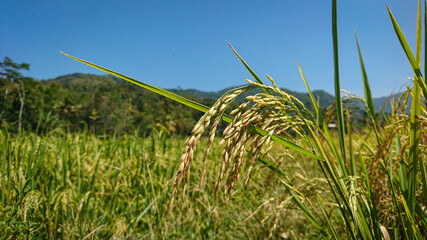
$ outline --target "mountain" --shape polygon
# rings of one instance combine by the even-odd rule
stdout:
[[[44,83],[57,82],[67,89],[79,89],[83,86],[98,85],[125,85],[130,84],[125,81],[112,75],[100,75],[77,73],[60,76],[53,79],[43,80]],[[217,91],[203,91],[195,89],[166,89],[177,94],[196,100],[203,100],[209,102],[213,102],[229,91],[237,87],[230,87]],[[334,96],[323,90],[313,90],[313,94],[316,100],[318,100],[321,107],[325,108],[335,103],[335,99]],[[312,109],[312,104],[308,92],[298,92],[283,88],[282,89],[283,91],[297,98],[302,102],[310,109]],[[373,99],[374,106],[376,111],[379,112],[390,97],[386,96]],[[253,89],[241,94],[236,101],[239,102],[243,102],[247,96],[254,95],[262,91],[259,89]],[[390,104],[387,104],[383,112],[390,112],[391,110]],[[363,104],[360,102],[354,105],[363,108]],[[391,97],[397,98],[400,94],[395,94]],[[147,91],[140,88],[135,88],[141,91],[145,92]],[[86,84],[90,82],[93,84]]]
[[[50,83],[55,82],[60,83],[63,87],[68,89],[74,86],[85,84],[88,82],[103,83],[114,84],[118,84],[122,83],[123,80],[119,78],[112,75],[99,75],[91,74],[77,73],[73,73],[75,74],[71,74],[59,76],[55,78],[46,80],[42,80],[42,82],[46,83]]]

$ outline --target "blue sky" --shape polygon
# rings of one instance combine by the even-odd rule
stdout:
[[[282,87],[297,91],[306,91],[296,64],[298,60],[312,89],[323,89],[333,94],[333,71],[331,17],[331,1],[308,0],[304,1],[185,1],[157,1],[41,0],[35,1],[13,0],[1,0],[0,5],[0,57],[8,56],[17,62],[28,62],[32,69],[25,74],[41,80],[76,72],[103,74],[99,71],[76,62],[62,55],[57,51],[62,51],[114,70],[142,81],[164,88],[191,88],[214,91],[227,87],[245,84],[245,79],[252,78],[225,43],[229,41],[258,75],[264,80],[267,73]],[[417,1],[405,1],[360,0],[356,1],[338,1],[338,20],[341,88],[363,96],[361,75],[353,29],[357,32],[373,94],[377,97],[387,95],[403,86],[413,74],[393,30],[386,8],[388,4],[411,45],[415,45]]]

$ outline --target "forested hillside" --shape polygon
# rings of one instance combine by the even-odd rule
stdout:
[[[202,114],[194,110],[110,75],[98,75],[77,73],[46,80],[36,80],[30,77],[24,77],[23,71],[29,69],[29,64],[16,64],[10,58],[5,58],[1,64],[0,95],[0,117],[2,127],[6,127],[12,132],[19,132],[20,130],[41,132],[55,129],[59,131],[79,131],[86,128],[93,133],[102,134],[118,134],[138,132],[144,134],[154,131],[165,131],[178,134],[188,134],[197,120]],[[171,91],[209,106],[232,87],[215,92],[208,92],[191,89],[168,89]],[[317,90],[312,92],[318,100],[323,111],[335,101],[333,96],[322,90]],[[308,109],[313,110],[308,93],[301,93],[283,89],[286,92],[296,97],[306,105]],[[237,99],[237,104],[244,101],[247,96],[256,94],[255,89],[241,94]],[[355,111],[354,118],[363,122],[363,113]],[[376,108],[382,107],[377,104]]]

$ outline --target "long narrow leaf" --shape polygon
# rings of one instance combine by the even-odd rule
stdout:
[[[335,95],[335,101],[337,121],[338,131],[339,135],[339,139],[343,161],[346,162],[346,148],[345,139],[344,134],[345,136],[344,116],[343,112],[341,94],[339,74],[339,70],[338,47],[338,41],[337,18],[337,6],[336,0],[332,0],[332,25],[333,39],[334,71]]]
[[[357,176],[356,165],[356,163],[353,154],[353,144],[352,133],[350,115],[348,108],[346,112],[347,126],[348,140],[349,150],[350,168],[351,175],[355,177]],[[357,182],[355,179],[354,183],[354,187],[357,188]]]
[[[421,68],[421,56],[422,38],[422,30],[421,17],[422,19],[421,12],[421,0],[418,1],[417,21],[417,28],[416,47],[416,59],[418,67]]]
[[[364,95],[365,100],[368,114],[372,122],[376,136],[378,144],[380,143],[379,135],[378,133],[376,119],[376,115],[373,103],[370,86],[366,72],[359,44],[356,32],[355,31],[355,36],[359,57],[359,59],[361,67],[363,81]]]
[[[317,102],[314,97],[310,88],[307,82],[300,66],[298,62],[297,61],[298,68],[301,76],[304,82],[309,94],[311,100],[315,109],[318,121],[318,122],[323,123],[323,114],[321,112]]]
[[[371,185],[370,184],[369,176],[367,171],[365,162],[362,154],[360,150],[359,151],[359,158],[361,163],[361,167],[365,184],[365,186],[368,192],[370,203],[369,201],[370,207],[370,212],[371,218],[373,225],[374,234],[376,238],[377,239],[381,238],[379,233],[381,232],[380,227],[377,209],[376,208],[375,200]]]
[[[66,56],[71,58],[77,61],[85,64],[120,78],[134,84],[144,88],[158,94],[183,104],[192,108],[198,110],[202,112],[206,112],[210,109],[208,107],[194,101],[190,100],[172,92],[153,86],[137,80],[111,70],[100,66],[84,60],[74,57],[63,52],[59,52]],[[233,120],[229,117],[225,116],[225,121],[230,121]]]
[[[343,189],[343,185],[340,185],[339,180],[336,178],[331,170],[331,166],[328,161],[318,161],[319,164],[325,176],[329,176],[330,177],[326,177],[326,179],[336,202],[339,203],[341,202],[338,197],[338,194],[342,200],[343,200],[344,204],[338,204],[341,213],[345,223],[345,225],[347,229],[347,235],[353,239],[357,239],[353,231],[353,229],[350,222],[354,218],[350,210],[349,212],[350,207],[349,205]],[[336,192],[332,185],[336,185]]]
[[[328,143],[330,147],[332,152],[336,158],[340,167],[338,171],[342,174],[340,175],[347,177],[348,175],[347,168],[346,170],[344,162],[342,158],[339,154],[336,147],[331,134],[327,126],[324,125],[323,128],[324,131],[326,136],[326,140]]]
[[[372,98],[370,86],[366,72],[361,52],[360,47],[357,36],[356,31],[355,33],[355,37],[358,51],[361,68],[363,81],[364,93],[366,103],[368,108],[368,112],[370,115],[370,117],[374,119],[375,117],[375,111]]]
[[[61,52],[63,54],[68,57],[72,59],[90,66],[120,78],[127,81],[144,88],[166,97],[202,112],[206,112],[210,109],[208,107],[199,103],[190,100],[186,98],[171,92],[142,82],[111,70],[92,63],[69,55],[65,53]],[[309,151],[294,143],[280,137],[276,135],[272,135],[271,138],[274,141],[284,146],[288,147],[297,151],[303,154],[316,159],[321,160],[321,158]],[[263,136],[267,136],[268,132],[253,126],[249,128],[252,131]],[[227,122],[231,122],[232,118],[227,115],[223,115],[222,119]]]
[[[288,192],[292,197],[296,204],[303,212],[312,223],[320,232],[324,237],[328,237],[327,233],[326,233],[314,217],[314,216],[304,203],[300,201],[298,197],[294,195],[293,191],[290,188],[287,183],[285,183],[282,179],[281,181],[283,185],[284,185]]]
[[[398,171],[400,182],[399,180],[400,190],[404,195],[407,195],[408,187],[408,180],[407,176],[406,167],[404,163],[404,159],[398,159],[396,160],[400,162]],[[394,139],[396,151],[398,153],[400,153],[402,149],[400,138],[400,134],[398,132],[394,138]]]
[[[327,220],[330,230],[331,228],[332,236],[335,238],[333,239],[339,240],[338,234],[334,226],[331,222],[329,218],[331,217],[327,214],[325,206],[323,202],[325,202],[325,200],[318,194],[317,193],[316,197],[319,204],[326,220]]]
[[[415,79],[419,84],[422,90],[424,96],[427,97],[427,93],[426,84],[420,70],[419,64],[418,64],[406,39],[397,22],[388,6],[387,5],[388,12],[397,36],[406,55],[410,63],[415,75]]]
[[[409,179],[408,194],[407,200],[409,209],[413,218],[415,215],[415,211],[417,183],[417,170],[419,158],[418,154],[419,152],[419,146],[420,128],[418,119],[421,113],[421,97],[420,86],[419,81],[414,81],[414,85],[412,95],[411,113],[410,122],[410,143],[409,147],[410,151]],[[417,33],[416,56],[417,66],[420,67],[421,61],[421,1],[419,0],[418,3],[417,26]],[[419,76],[415,76],[416,80]]]
[[[237,52],[231,45],[228,41],[227,43],[231,49],[246,68],[259,84],[263,84],[262,80],[257,76],[257,75],[249,66],[240,56]],[[263,88],[263,90],[266,94],[271,95],[270,91],[267,89]]]
[[[414,236],[413,235],[413,239],[417,239],[421,240],[424,239],[424,238],[419,231],[416,226],[417,226],[415,222],[414,215],[411,215],[411,213],[408,205],[404,197],[401,198],[404,208],[405,212],[407,216],[408,221],[411,223],[410,228],[413,232]],[[410,238],[412,237],[410,236],[409,236]]]
[[[417,20],[417,43],[416,52],[417,60],[414,56],[400,28],[387,5],[388,11],[395,31],[415,74],[415,78],[412,93],[412,98],[410,122],[410,132],[409,151],[410,157],[409,162],[409,178],[408,193],[406,197],[407,209],[405,205],[405,210],[408,210],[408,215],[414,217],[415,213],[417,174],[418,159],[420,130],[419,121],[418,119],[421,111],[421,89],[423,90],[424,96],[427,96],[425,85],[420,69],[421,39],[421,11],[420,0],[419,0]],[[407,222],[408,226],[407,227],[409,231],[409,239],[415,239],[415,232],[413,229],[413,223],[408,220]]]
[[[424,204],[427,205],[427,176],[425,164],[423,160],[421,158],[420,165],[421,173],[423,189],[424,197]],[[426,59],[427,55],[427,4],[426,6],[427,2],[426,0],[424,2],[425,9],[424,7],[424,31],[425,35],[424,47],[424,59]],[[427,70],[427,64],[425,60],[424,65],[424,75],[426,74]],[[427,97],[427,96],[423,96],[426,97]]]

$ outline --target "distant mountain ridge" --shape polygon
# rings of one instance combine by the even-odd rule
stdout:
[[[42,82],[57,82],[67,89],[74,85],[78,85],[84,82],[91,81],[98,83],[121,84],[129,84],[125,81],[112,75],[100,75],[79,73],[75,73],[56,77],[52,79],[42,80]],[[208,99],[215,100],[219,98],[228,91],[229,91],[237,87],[230,87],[217,91],[205,91],[194,89],[182,89],[178,88],[168,89],[167,90],[186,97],[190,97],[194,99],[206,100]],[[316,100],[318,99],[321,106],[326,107],[334,104],[335,100],[334,96],[323,90],[314,90],[312,92]],[[289,94],[294,96],[304,103],[309,108],[311,108],[311,100],[307,92],[298,92],[283,88],[281,89]],[[385,97],[373,98],[374,107],[377,112],[381,110],[389,97]],[[261,91],[258,89],[253,89],[241,94],[237,99],[238,102],[243,102],[247,96],[253,95]],[[384,112],[390,112],[391,110],[390,104],[386,105]],[[356,106],[362,106],[362,103],[357,103]],[[394,94],[395,98],[400,94]]]

